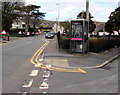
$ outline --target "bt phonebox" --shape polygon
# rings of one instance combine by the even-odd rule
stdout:
[[[74,19],[76,20],[71,20],[70,23],[70,29],[71,27],[70,32],[70,49],[72,53],[78,52],[79,53],[83,53],[83,54],[88,52],[89,50],[88,34],[88,21],[85,19]]]

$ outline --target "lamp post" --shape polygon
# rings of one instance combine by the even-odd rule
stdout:
[[[58,14],[57,23],[58,21],[57,26],[57,33],[59,29],[58,30],[59,24],[59,3],[55,4],[58,6]]]
[[[87,47],[89,53],[89,17],[90,19],[89,14],[89,0],[86,0],[86,18],[88,22],[88,35],[87,33],[88,38]]]
[[[86,0],[86,18],[89,22],[89,0]]]

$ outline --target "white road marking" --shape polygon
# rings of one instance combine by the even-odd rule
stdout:
[[[48,79],[44,79],[43,81],[48,81]]]
[[[42,57],[43,58],[45,54],[43,52]]]
[[[33,80],[34,79],[31,79],[28,84],[21,86],[27,88],[32,86]]]
[[[43,94],[46,94],[46,92],[43,92]]]
[[[44,74],[43,77],[47,78],[50,77],[50,73],[46,73],[48,74]]]
[[[48,89],[49,88],[49,84],[45,82],[43,82],[39,88],[40,89]]]
[[[32,73],[31,71],[30,76],[37,76],[38,72],[38,70],[32,70]]]
[[[39,59],[40,62],[44,61],[42,60],[44,59]]]
[[[48,87],[39,87],[39,89],[48,89]]]
[[[39,65],[36,64],[33,66],[37,67],[41,67]]]

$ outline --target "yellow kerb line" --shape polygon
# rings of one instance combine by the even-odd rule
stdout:
[[[43,51],[45,48],[49,43],[49,41],[46,41],[44,45],[37,51],[31,59],[31,64],[32,62],[35,66],[35,64],[40,67],[46,69],[46,67],[47,66],[43,64],[38,61],[39,56]],[[79,70],[72,70],[59,68],[53,67],[47,68],[50,70],[60,71],[73,72],[78,72],[87,73],[87,72],[79,68],[77,69]],[[37,63],[37,64],[33,61],[34,59],[35,58],[35,60]],[[45,67],[43,67],[44,65]],[[36,56],[36,59],[35,57]]]
[[[33,61],[35,57],[41,49],[45,46],[47,42],[45,42],[45,43],[42,47],[41,46],[39,50],[38,48],[38,50],[31,59],[31,63],[35,64],[33,65],[37,64]]]

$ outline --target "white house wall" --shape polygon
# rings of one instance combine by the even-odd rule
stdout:
[[[57,25],[56,22],[53,26],[53,32],[56,33],[59,31],[61,32],[59,33],[63,33],[64,29],[65,28],[59,25]]]

